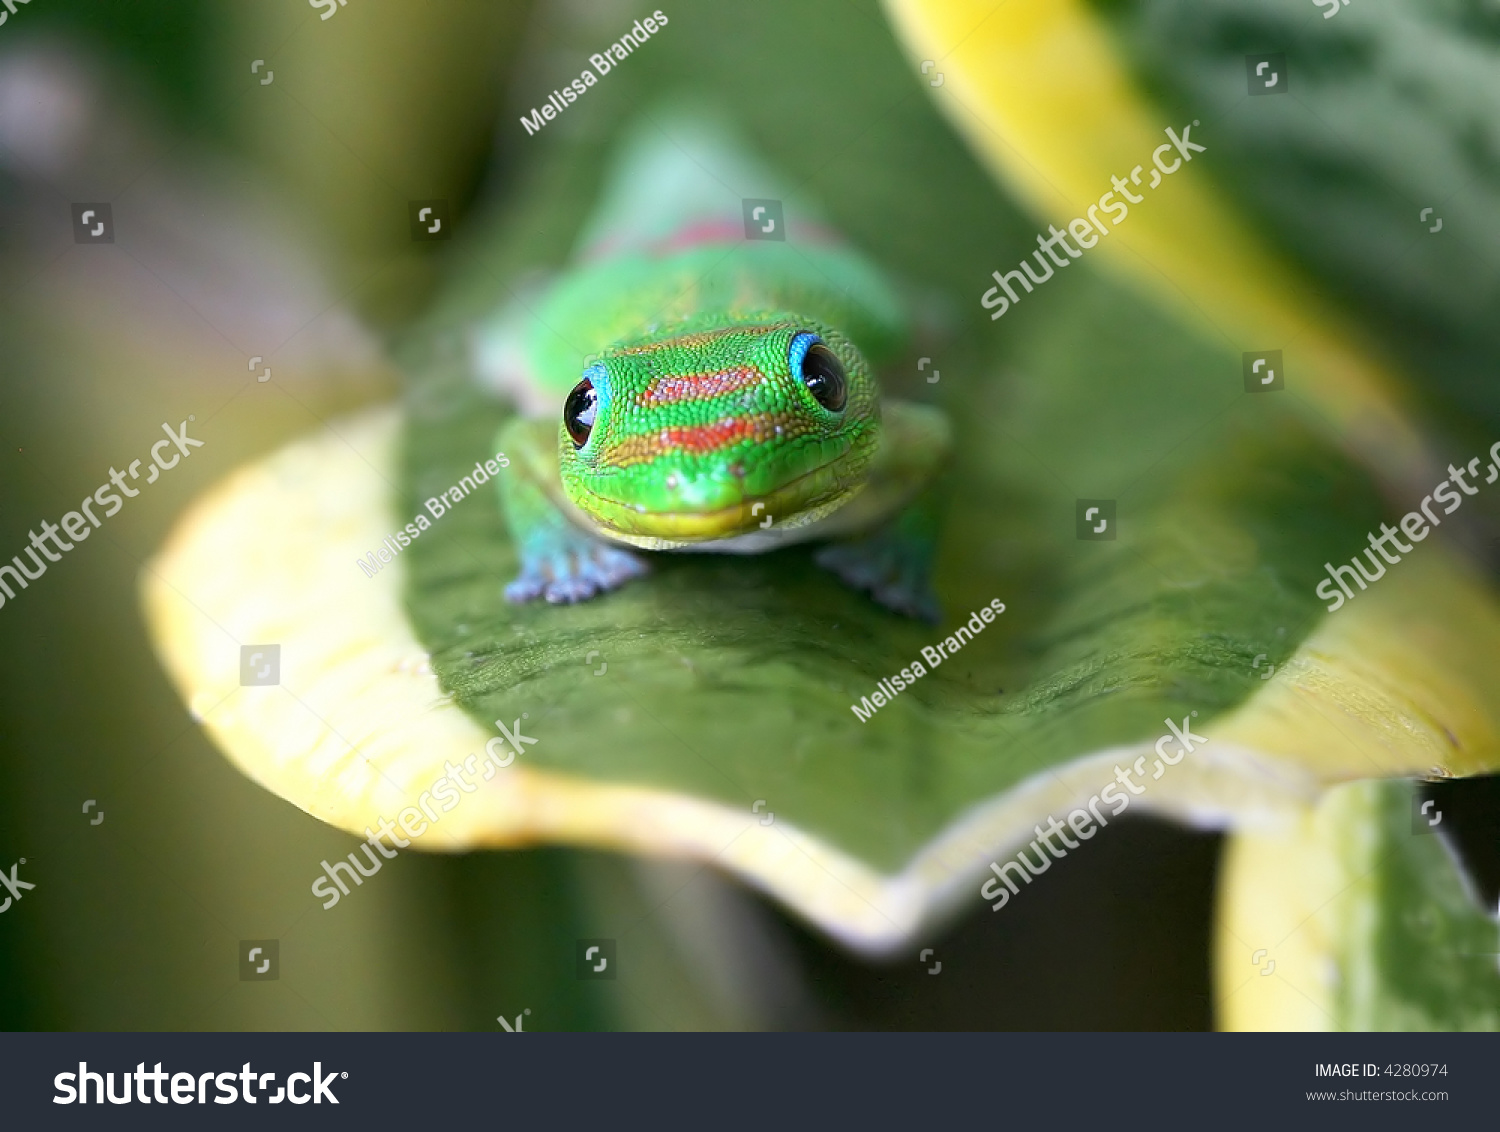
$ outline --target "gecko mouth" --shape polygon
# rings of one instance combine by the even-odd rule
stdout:
[[[847,459],[841,458],[811,470],[761,497],[746,497],[728,505],[710,509],[649,512],[640,505],[609,498],[580,485],[578,490],[589,499],[587,508],[595,524],[622,541],[648,549],[660,549],[670,545],[684,545],[726,538],[759,530],[788,529],[805,526],[837,510],[858,492],[863,483],[851,483],[844,469]]]

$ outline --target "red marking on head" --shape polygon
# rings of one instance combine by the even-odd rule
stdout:
[[[678,451],[697,456],[723,450],[744,441],[763,441],[775,436],[778,425],[789,427],[777,414],[757,413],[743,418],[724,418],[710,425],[694,426],[667,426],[647,434],[628,437],[610,447],[606,460],[614,466],[621,467],[650,462],[660,455]]]
[[[758,384],[765,379],[759,367],[740,365],[718,371],[690,374],[657,376],[653,378],[638,396],[638,403],[644,406],[658,406],[690,400],[707,400]]]
[[[679,449],[696,455],[724,449],[739,441],[758,438],[765,430],[764,419],[746,418],[729,418],[704,426],[670,426],[659,431],[666,447]]]
[[[649,246],[650,252],[659,256],[687,248],[706,244],[740,242],[744,237],[743,223],[717,220],[708,220],[688,224],[665,239]]]

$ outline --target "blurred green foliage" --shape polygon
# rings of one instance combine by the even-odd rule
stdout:
[[[1489,446],[1500,419],[1500,385],[1492,377],[1500,355],[1500,321],[1493,316],[1500,298],[1500,10],[1486,0],[1387,0],[1349,5],[1330,20],[1309,0],[1091,0],[1107,18],[1143,85],[1179,116],[1199,118],[1216,139],[1215,164],[1220,186],[1266,235],[1322,282],[1360,323],[1396,354],[1413,387],[1449,427]],[[1287,95],[1250,97],[1244,72],[1247,53],[1286,52]]]
[[[46,0],[18,9],[10,18],[3,34],[9,43],[50,40],[89,49],[116,61],[154,96],[153,103],[165,120],[178,129],[202,131],[211,126],[218,85],[208,63],[224,40],[229,9],[226,5],[209,3],[182,4],[181,0],[132,0],[128,3],[97,0]]]
[[[1338,1002],[1344,1028],[1353,1030],[1408,1031],[1435,1030],[1500,1031],[1500,932],[1451,854],[1438,836],[1413,836],[1413,785],[1405,782],[1369,782],[1354,788],[1338,814],[1346,849],[1346,870],[1369,898],[1344,917],[1343,984]]]

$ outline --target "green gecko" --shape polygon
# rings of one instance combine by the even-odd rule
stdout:
[[[908,334],[903,308],[879,272],[820,223],[795,220],[782,239],[748,239],[750,227],[770,236],[779,225],[775,210],[750,205],[786,196],[711,120],[676,114],[637,129],[567,269],[477,329],[473,360],[480,377],[515,400],[522,411],[502,428],[496,443],[513,461],[497,482],[504,516],[519,551],[520,574],[504,591],[512,602],[589,600],[648,572],[644,552],[760,553],[803,541],[821,541],[816,562],[893,610],[933,622],[941,618],[930,580],[937,530],[934,484],[951,448],[949,422],[936,409],[881,397],[874,367],[897,356]]]

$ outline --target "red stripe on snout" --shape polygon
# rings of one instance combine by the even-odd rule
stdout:
[[[699,455],[720,451],[746,440],[763,441],[775,436],[778,423],[786,430],[789,424],[777,415],[761,413],[741,418],[726,418],[709,425],[695,426],[667,426],[645,434],[625,438],[610,447],[605,462],[616,467],[624,467],[649,462],[666,453],[678,451]]]
[[[758,384],[765,378],[758,367],[740,365],[717,371],[689,374],[659,376],[652,379],[638,397],[638,403],[644,406],[658,406],[686,401],[707,400]]]

